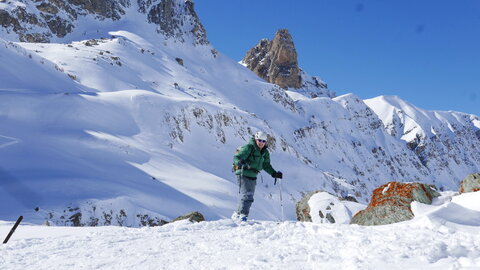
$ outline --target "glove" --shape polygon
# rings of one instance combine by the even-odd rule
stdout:
[[[247,165],[246,162],[242,159],[240,159],[237,164],[239,165],[237,166],[241,169],[248,169],[249,167],[248,163]]]
[[[283,173],[279,171],[275,172],[272,174],[272,177],[280,179],[284,178],[283,177]]]

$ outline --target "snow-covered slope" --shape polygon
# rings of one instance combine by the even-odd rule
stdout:
[[[219,220],[192,224],[187,221],[180,221],[160,227],[143,228],[105,227],[74,228],[21,225],[7,245],[0,246],[0,266],[6,269],[59,269],[67,268],[112,269],[152,268],[169,269],[478,269],[480,265],[480,239],[478,235],[480,224],[480,209],[478,205],[480,192],[452,196],[450,192],[434,200],[434,205],[414,204],[415,219],[401,223],[381,226],[364,226],[337,224],[318,224],[303,222],[288,222],[258,221],[252,225],[239,226],[230,220]],[[0,221],[0,235],[6,235],[13,223]]]
[[[386,106],[366,103],[351,93],[331,99],[327,97],[312,98],[302,95],[302,91],[286,91],[263,81],[249,70],[218,52],[207,42],[199,43],[187,24],[175,37],[158,30],[157,25],[148,21],[138,2],[129,0],[121,19],[108,21],[100,32],[89,31],[88,40],[78,39],[76,30],[63,38],[51,36],[60,43],[13,43],[0,38],[0,72],[0,184],[0,218],[10,220],[21,214],[30,222],[40,223],[47,219],[61,225],[118,225],[137,226],[169,220],[190,211],[201,211],[209,220],[229,217],[236,204],[238,188],[231,170],[233,150],[246,142],[256,130],[265,130],[271,137],[269,142],[273,167],[284,172],[283,197],[287,219],[295,219],[294,203],[306,192],[321,189],[337,195],[353,194],[360,202],[367,202],[372,189],[389,181],[419,181],[436,184],[441,188],[456,189],[460,180],[469,173],[480,171],[478,149],[470,145],[478,145],[478,117],[450,112],[429,112],[418,109],[419,115],[444,115],[441,123],[463,124],[465,132],[445,133],[465,143],[457,146],[455,164],[443,162],[408,147],[404,139],[392,133],[378,109]],[[254,218],[275,220],[280,217],[279,190],[269,175],[263,173],[259,180],[255,201],[250,215]],[[88,27],[99,18],[87,13],[88,23],[78,19],[78,26]],[[179,10],[191,9],[191,1],[173,1]],[[429,121],[418,119],[416,130],[430,130]],[[425,144],[425,153],[433,152],[440,146]],[[33,1],[22,1],[33,6]],[[5,33],[4,38],[13,38]]]
[[[67,91],[76,92],[86,88],[76,83],[69,78],[59,66],[33,52],[25,49],[17,44],[0,39],[0,52],[2,64],[0,66],[1,81],[0,88],[1,91],[22,92],[35,92],[42,93]],[[31,75],[35,75],[33,79]]]

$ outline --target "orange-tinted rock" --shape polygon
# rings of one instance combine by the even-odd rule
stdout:
[[[472,192],[480,191],[480,173],[474,173],[476,174],[471,174],[461,181],[460,186],[459,192],[461,193]]]
[[[418,183],[408,183],[390,182],[381,186],[373,191],[372,197],[371,201],[366,209],[357,213],[352,219],[351,224],[368,225],[381,225],[394,223],[412,219],[414,216],[410,206],[412,201],[416,201],[427,204],[431,204],[433,198],[441,195],[435,191],[434,186]]]

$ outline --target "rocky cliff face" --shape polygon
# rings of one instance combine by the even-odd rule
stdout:
[[[317,77],[312,77],[303,72],[298,63],[297,54],[292,37],[286,28],[277,31],[273,40],[263,39],[254,47],[248,51],[242,62],[247,67],[254,72],[260,77],[271,83],[275,84],[283,88],[304,89],[316,89],[316,92],[308,91],[307,95],[313,97],[326,95],[332,97],[335,95],[327,91],[327,84]],[[324,90],[319,92],[317,90]]]
[[[287,29],[280,29],[275,35],[274,39],[270,41],[266,39],[261,40],[256,46],[249,51],[243,60],[247,65],[248,68],[252,70],[258,75],[267,81],[278,85],[283,88],[301,88],[301,82],[300,71],[298,66],[297,55],[292,38]]]
[[[155,25],[157,32],[169,38],[184,42],[191,38],[196,45],[204,45],[209,43],[206,37],[206,32],[199,20],[192,1],[168,0],[47,0],[29,1],[25,0],[9,1],[0,5],[0,31],[4,32],[4,36],[24,42],[47,42],[56,41],[74,33],[81,34],[86,34],[89,29],[85,29],[83,25],[94,24],[114,25],[124,20],[133,20],[139,16],[147,18],[139,21],[146,21],[150,24]],[[98,35],[109,35],[99,30],[97,29]],[[82,24],[78,24],[81,19]]]

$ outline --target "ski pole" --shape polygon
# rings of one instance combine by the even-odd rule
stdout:
[[[285,221],[284,212],[283,200],[282,195],[282,181],[280,180],[279,186],[280,192],[280,196],[281,212],[282,222]]]
[[[239,192],[237,193],[241,194],[241,185],[243,180],[243,176],[244,168],[242,165],[241,170],[241,172],[239,181],[238,185],[239,183]]]
[[[23,219],[23,216],[20,216],[17,220],[16,222],[5,239],[3,243],[4,244],[6,244],[9,240],[12,235],[15,231],[18,226]]]

